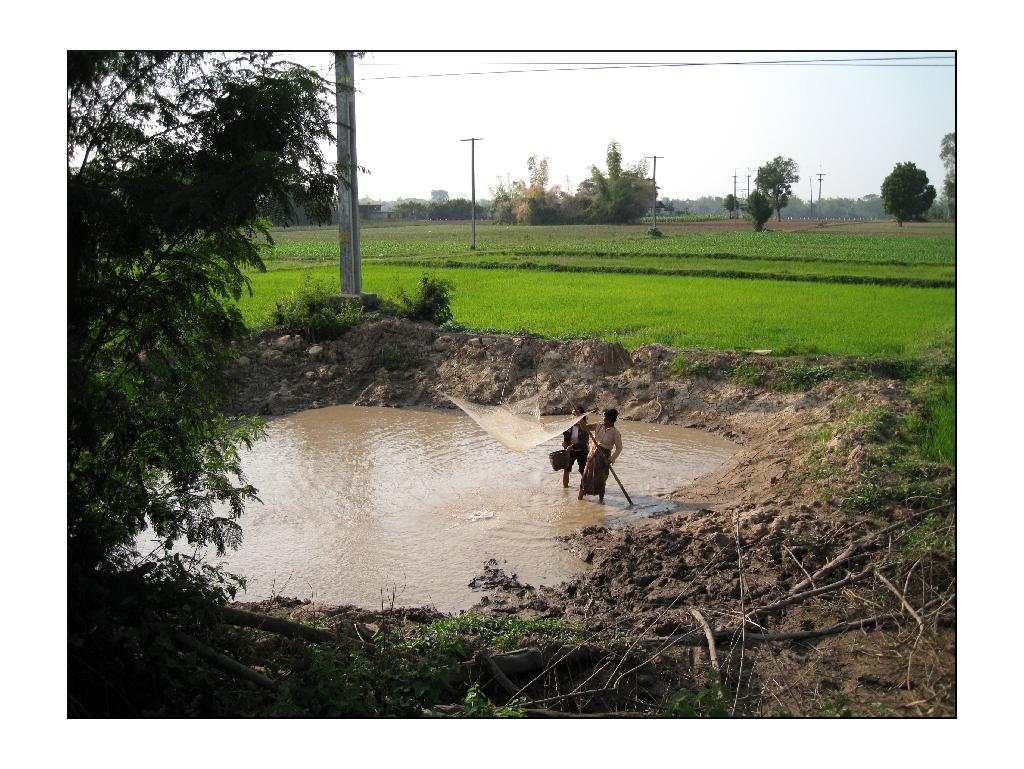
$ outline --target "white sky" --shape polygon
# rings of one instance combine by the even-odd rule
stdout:
[[[470,195],[470,147],[459,139],[483,136],[476,146],[477,197],[486,198],[497,177],[527,178],[526,160],[532,155],[550,157],[550,183],[575,188],[595,163],[603,169],[607,143],[619,140],[625,163],[636,163],[642,156],[657,154],[660,197],[685,198],[732,193],[734,170],[741,195],[747,174],[779,154],[796,160],[802,178],[793,191],[805,200],[809,193],[808,179],[814,176],[814,197],[818,196],[817,172],[824,171],[823,196],[857,197],[878,192],[882,181],[897,162],[911,161],[923,168],[939,191],[945,171],[938,156],[941,137],[955,128],[955,60],[909,58],[954,55],[950,52],[784,53],[586,53],[574,51],[562,53],[428,53],[370,53],[356,62],[357,158],[371,173],[359,176],[359,196],[389,200],[399,197],[428,198],[432,189],[446,189],[453,198]],[[850,64],[660,67],[428,77],[410,76],[523,69],[584,64],[663,63],[873,58],[908,57],[904,64],[947,66],[854,66]],[[333,54],[302,53],[294,58],[327,74],[333,66]]]

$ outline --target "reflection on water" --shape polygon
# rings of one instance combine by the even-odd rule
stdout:
[[[268,437],[244,457],[245,476],[257,487],[263,504],[251,503],[241,521],[245,534],[243,546],[223,559],[228,571],[246,576],[248,601],[280,594],[377,608],[394,593],[396,606],[432,604],[444,612],[470,607],[480,597],[467,586],[488,558],[496,557],[505,569],[531,584],[556,584],[586,567],[561,548],[555,537],[587,525],[624,523],[670,506],[659,496],[719,467],[734,451],[731,443],[692,429],[619,421],[625,448],[615,467],[636,506],[630,509],[611,476],[604,504],[576,501],[579,473],[573,473],[569,490],[561,487],[561,472],[551,472],[547,454],[560,446],[560,438],[519,454],[497,444],[462,413],[337,406],[275,419],[268,426]]]

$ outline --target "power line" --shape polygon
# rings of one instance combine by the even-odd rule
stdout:
[[[588,65],[575,65],[539,68],[438,73],[429,73],[368,77],[360,80],[384,80],[506,74],[516,74],[567,71],[589,71],[646,68],[666,68],[720,66],[835,66],[858,67],[912,67],[955,68],[955,64],[923,63],[915,63],[922,59],[946,61],[956,58],[951,56],[942,57],[932,56],[928,57],[893,57],[793,60],[698,62],[644,63]]]

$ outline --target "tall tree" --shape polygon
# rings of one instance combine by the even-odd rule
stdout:
[[[781,209],[787,205],[792,193],[792,185],[798,183],[800,178],[798,174],[799,166],[791,159],[778,156],[774,159],[758,169],[755,181],[755,187],[766,195],[776,213],[777,219],[781,222]]]
[[[902,227],[903,222],[925,213],[931,206],[936,196],[936,191],[929,182],[926,172],[911,162],[897,163],[892,173],[882,182],[881,195],[885,212],[895,217],[899,226]]]
[[[242,478],[238,450],[260,434],[257,421],[224,417],[221,374],[231,357],[228,342],[243,329],[234,301],[249,287],[248,270],[263,270],[259,242],[269,239],[269,223],[257,215],[271,203],[285,212],[300,204],[313,219],[327,220],[336,194],[336,177],[319,147],[332,139],[331,85],[311,70],[259,53],[232,55],[159,52],[68,53],[68,60],[68,627],[69,710],[81,713],[132,713],[174,691],[155,660],[167,657],[169,630],[197,620],[203,609],[223,599],[229,583],[221,571],[173,550],[181,540],[199,552],[208,547],[220,553],[241,541],[238,517],[257,491]],[[162,544],[146,559],[137,550],[136,537],[148,528]]]
[[[944,165],[946,172],[943,185],[943,199],[948,207],[950,217],[956,219],[956,132],[945,134],[940,145],[940,157]]]

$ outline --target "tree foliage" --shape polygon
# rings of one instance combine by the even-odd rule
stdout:
[[[594,195],[588,218],[592,223],[629,223],[638,220],[647,210],[653,194],[653,181],[647,179],[647,168],[644,160],[631,168],[623,168],[621,149],[617,141],[612,141],[608,147],[606,158],[606,173],[602,173],[596,166],[592,166],[590,180],[593,185]]]
[[[799,182],[798,165],[791,159],[778,156],[765,165],[758,168],[755,183],[756,188],[766,195],[776,213],[777,219],[781,221],[781,209],[787,205],[792,194],[792,185]]]
[[[257,421],[223,417],[223,369],[231,356],[228,344],[244,328],[234,302],[249,286],[246,271],[263,269],[258,243],[269,238],[269,223],[257,215],[270,202],[287,212],[299,205],[312,218],[327,219],[336,193],[336,176],[321,156],[318,144],[332,139],[332,116],[325,81],[313,72],[262,53],[231,56],[197,53],[143,52],[68,53],[68,460],[69,710],[76,712],[132,712],[168,687],[138,659],[167,645],[166,635],[153,628],[196,621],[231,586],[225,576],[195,557],[171,552],[182,541],[199,553],[209,546],[219,554],[241,542],[238,516],[257,491],[241,476],[239,450],[260,435]],[[148,528],[161,544],[146,558],[139,553],[137,537]]]
[[[920,216],[928,211],[936,197],[936,191],[929,182],[926,172],[911,162],[897,163],[892,173],[882,182],[881,195],[885,211],[894,216],[901,227],[903,222]]]
[[[756,232],[762,232],[765,224],[771,216],[773,210],[771,201],[766,194],[756,188],[755,190],[751,191],[747,199],[746,213],[750,218]]]
[[[734,213],[739,207],[739,203],[735,195],[730,193],[723,199],[723,206],[729,213],[731,218]]]
[[[940,156],[946,171],[943,186],[943,193],[942,197],[948,209],[951,218],[956,219],[956,132],[945,134],[940,145]]]

